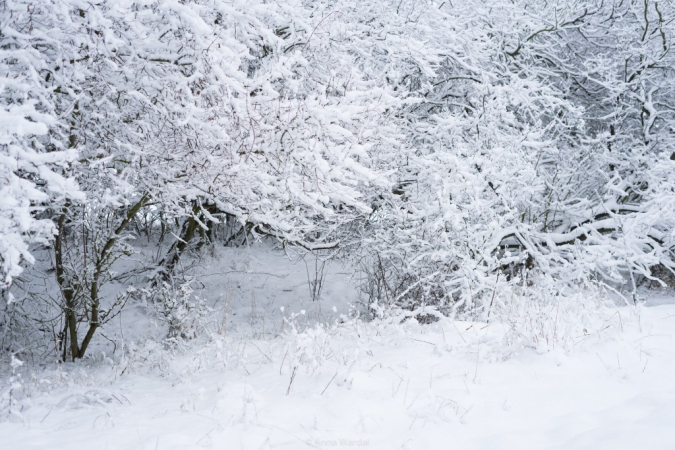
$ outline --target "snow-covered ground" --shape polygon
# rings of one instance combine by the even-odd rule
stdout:
[[[155,339],[133,342],[128,335],[114,360],[102,355],[111,347],[98,347],[84,364],[53,365],[21,380],[24,396],[16,399],[23,411],[0,424],[0,440],[2,449],[243,449],[363,448],[376,449],[675,449],[675,304],[668,295],[654,296],[653,306],[616,309],[610,331],[590,330],[559,345],[537,346],[518,341],[504,345],[505,325],[441,321],[428,326],[410,322],[337,320],[358,298],[354,283],[336,263],[329,267],[322,299],[313,303],[309,298],[307,269],[303,261],[289,262],[251,251],[244,259],[229,258],[227,248],[216,258],[226,265],[203,261],[198,271],[206,289],[201,294],[216,302],[214,317],[224,325],[216,332],[172,351]],[[139,336],[144,327],[152,327],[139,308],[130,308],[125,317],[127,327],[136,320]],[[111,327],[106,335],[113,340],[122,340]]]

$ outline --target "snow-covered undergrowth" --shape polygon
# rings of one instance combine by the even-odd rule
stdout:
[[[13,410],[0,427],[0,432],[9,448],[64,448],[86,448],[93,436],[101,436],[103,448],[326,448],[359,444],[371,448],[447,448],[449,434],[457,448],[591,448],[599,442],[626,449],[651,438],[659,449],[675,442],[665,426],[675,413],[668,374],[675,366],[671,350],[674,307],[661,306],[641,311],[641,321],[632,320],[626,307],[617,312],[624,324],[623,331],[572,336],[569,348],[557,348],[541,353],[541,349],[519,344],[504,350],[503,339],[509,328],[496,323],[439,322],[429,325],[350,321],[336,326],[314,326],[299,332],[293,329],[273,339],[248,340],[227,336],[213,336],[208,344],[176,355],[152,340],[128,349],[125,357],[116,361],[96,356],[79,366],[53,366],[32,377],[15,378]]]
[[[675,395],[668,376],[675,367],[673,351],[675,305],[615,307],[589,292],[584,302],[561,296],[558,302],[540,292],[540,299],[512,297],[511,301],[494,305],[488,322],[449,321],[429,308],[412,311],[381,310],[373,320],[366,320],[354,282],[337,264],[328,269],[320,299],[311,301],[311,279],[303,261],[289,261],[254,248],[239,257],[230,249],[202,263],[193,275],[205,285],[192,293],[192,308],[209,314],[193,315],[188,327],[193,336],[170,332],[183,306],[171,303],[175,316],[163,314],[159,303],[130,305],[118,329],[103,330],[110,341],[101,341],[81,363],[39,365],[14,361],[2,383],[0,435],[7,448],[88,448],[94,438],[102,449],[270,448],[470,448],[597,448],[598,442],[617,448],[632,448],[639,443],[652,442],[651,448],[666,448],[675,442],[666,426],[675,415],[672,399]],[[439,320],[424,324],[416,320],[433,314]]]

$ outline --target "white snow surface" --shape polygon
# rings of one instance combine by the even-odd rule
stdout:
[[[226,324],[218,331],[171,349],[157,339],[125,337],[124,348],[95,347],[89,359],[78,364],[50,365],[20,379],[23,395],[16,399],[22,411],[0,423],[2,449],[157,449],[314,449],[350,448],[385,449],[675,449],[675,383],[675,303],[664,294],[653,306],[619,307],[610,319],[612,326],[604,331],[589,330],[558,345],[504,344],[505,324],[440,321],[430,325],[386,319],[367,322],[341,316],[358,297],[354,282],[336,262],[329,267],[322,299],[309,301],[305,263],[251,252],[243,259],[235,259],[236,250],[225,249],[217,256],[232,266],[226,270],[211,261],[203,261],[196,271],[205,286],[202,294],[217,302],[214,314],[228,312]],[[154,326],[137,307],[128,309],[123,320],[141,336]],[[114,340],[122,339],[110,328],[105,335]]]

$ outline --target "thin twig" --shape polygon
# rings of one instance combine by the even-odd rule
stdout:
[[[288,352],[288,349],[285,353],[280,366],[280,376],[282,372],[282,369],[286,356]]]
[[[337,375],[338,373],[336,372],[334,376],[331,379],[324,389],[321,393],[320,395],[323,395],[330,385]]]
[[[287,389],[286,395],[288,396],[290,392],[292,384],[296,375],[297,367],[296,365],[293,369],[290,380],[289,385]]]
[[[497,272],[497,275],[495,285],[492,296],[488,311],[487,318],[488,323],[489,321],[489,319],[496,291],[498,284],[499,276],[501,272]]]

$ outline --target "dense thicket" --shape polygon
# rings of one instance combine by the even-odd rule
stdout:
[[[365,288],[372,302],[412,309],[431,304],[446,314],[484,317],[513,295],[544,290],[555,297],[595,283],[634,291],[643,278],[657,281],[675,269],[675,61],[671,50],[675,13],[672,3],[649,0],[508,1],[433,2],[424,0],[362,1],[127,0],[112,2],[2,0],[0,4],[0,258],[6,298],[3,347],[13,348],[12,289],[33,275],[22,271],[46,245],[53,283],[58,286],[57,315],[52,315],[64,359],[82,357],[97,328],[114,316],[139,287],[153,293],[171,284],[186,253],[263,237],[303,251],[331,250],[368,274]],[[142,285],[101,293],[109,280],[131,280],[120,268],[143,276]],[[130,264],[144,234],[156,257],[140,266]]]

